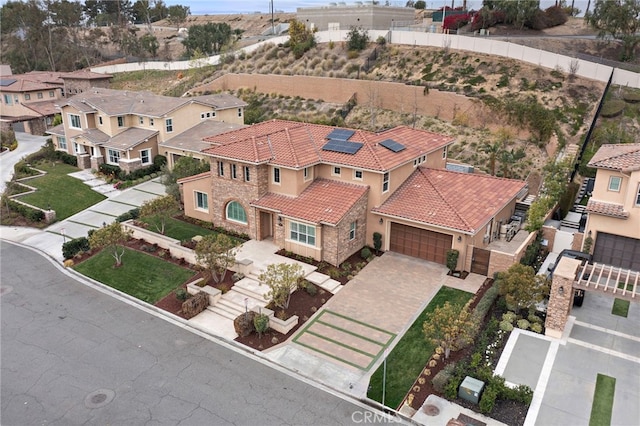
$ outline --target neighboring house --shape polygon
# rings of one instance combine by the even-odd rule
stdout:
[[[0,120],[4,128],[10,127],[17,131],[23,131],[28,133],[42,135],[50,128],[54,117],[58,111],[56,107],[66,95],[80,93],[92,87],[108,87],[112,75],[95,73],[88,71],[62,72],[35,71],[24,74],[16,75],[10,74],[10,68],[0,76],[0,97],[2,106]]]
[[[486,247],[497,234],[501,223],[507,223],[514,212],[517,195],[527,186],[525,182],[445,170],[448,146],[454,142],[451,137],[402,126],[379,133],[288,121],[272,120],[204,139],[214,145],[202,152],[211,160],[211,171],[179,180],[184,198],[185,214],[258,239],[273,239],[274,243],[287,250],[338,265],[365,245],[373,245],[373,232],[382,234],[382,250],[390,250],[444,264],[448,249],[460,250],[459,267],[469,270],[473,246]]]
[[[296,19],[304,24],[308,28],[321,31],[348,30],[353,27],[360,27],[366,30],[388,30],[394,27],[407,27],[414,24],[416,20],[415,9],[408,7],[398,7],[373,4],[363,4],[347,5],[343,3],[329,3],[329,6],[297,8]]]
[[[180,98],[156,95],[149,92],[135,92],[98,88],[94,88],[81,94],[73,96],[60,105],[63,121],[62,125],[50,130],[56,149],[65,151],[78,157],[78,167],[85,169],[97,169],[103,163],[116,166],[127,172],[151,165],[156,155],[168,153],[168,148],[159,149],[159,145],[205,121],[220,121],[242,125],[244,120],[244,102],[234,96],[222,94]]]
[[[640,143],[633,144],[605,144],[595,154],[588,165],[597,169],[594,188],[586,210],[588,214],[584,235],[592,237],[594,241],[592,248],[594,262],[603,263],[640,272]]]

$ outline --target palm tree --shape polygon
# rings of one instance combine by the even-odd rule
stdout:
[[[524,149],[521,148],[517,150],[512,149],[510,150],[503,150],[499,153],[499,157],[501,164],[501,168],[503,177],[510,177],[511,175],[510,171],[513,165],[518,161],[526,156]]]
[[[488,143],[484,143],[479,149],[480,151],[489,155],[489,167],[491,175],[495,177],[496,163],[496,158],[502,150],[504,144],[500,141],[496,141],[492,144]]]

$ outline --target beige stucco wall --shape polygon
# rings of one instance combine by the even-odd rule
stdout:
[[[307,28],[316,28],[321,31],[325,31],[329,29],[329,25],[333,24],[332,30],[348,30],[352,27],[358,26],[368,30],[369,29],[387,30],[391,28],[394,22],[407,24],[415,22],[415,12],[413,8],[397,7],[392,7],[379,5],[364,5],[356,6],[348,5],[350,6],[318,7],[297,8],[297,19],[305,24]]]
[[[213,196],[212,189],[212,183],[211,176],[207,176],[199,179],[190,181],[182,185],[183,187],[183,199],[185,215],[191,217],[208,222],[212,222],[212,214],[211,212]],[[196,191],[206,193],[208,196],[208,201],[209,209],[206,211],[197,209],[196,204]]]

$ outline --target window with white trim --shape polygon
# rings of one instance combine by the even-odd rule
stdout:
[[[149,124],[150,126],[154,126],[154,120],[153,118],[149,118]]]
[[[124,116],[117,116],[117,123],[118,127],[124,127]]]
[[[10,95],[4,94],[4,100],[5,104],[10,105],[14,104],[13,103],[13,99]]]
[[[140,150],[140,154],[141,164],[143,165],[147,165],[151,163],[151,148],[147,149]]]
[[[208,211],[208,194],[199,191],[195,191],[195,195],[196,209],[199,210]]]
[[[362,180],[363,178],[363,171],[361,170],[354,170],[354,179],[358,180]]]
[[[233,179],[237,179],[237,165],[235,164],[231,164],[231,176]]]
[[[609,180],[609,184],[608,189],[611,191],[620,192],[621,182],[622,181],[621,177],[615,176],[611,176]]]
[[[227,204],[226,215],[227,219],[232,221],[239,222],[245,224],[247,223],[246,213],[244,209],[240,203],[236,201],[232,201]]]
[[[224,176],[224,162],[220,161],[218,161],[218,176]]]
[[[273,182],[277,184],[280,184],[280,168],[274,167],[273,170]]]
[[[639,206],[640,206],[640,185],[639,183],[636,196],[636,200],[635,204]]]
[[[68,114],[69,122],[69,126],[70,128],[81,129],[81,125],[80,116],[76,114]]]
[[[238,108],[238,117],[242,117],[243,113],[242,110],[242,108]]]
[[[251,181],[250,180],[250,168],[248,166],[244,166],[244,180],[247,182]]]
[[[139,116],[139,123],[140,125],[144,125],[144,118],[143,116]]]
[[[51,98],[55,96],[54,91],[49,91],[49,97]]]
[[[356,236],[357,222],[355,221],[350,223],[349,238],[349,240],[354,240]]]
[[[25,100],[30,100],[31,96],[30,98],[30,94],[25,94],[24,96]]]
[[[447,148],[446,145],[443,149],[442,158],[445,159],[446,159],[447,155]]]
[[[99,125],[103,125],[103,118],[102,116],[98,116],[98,119]]]
[[[66,150],[67,148],[67,146],[66,137],[60,136],[57,137],[58,147],[59,149],[63,149]]]
[[[75,142],[74,143],[74,153],[77,154],[82,154],[86,153],[84,145],[81,145]]]
[[[297,242],[308,245],[315,246],[315,226],[291,221],[290,224],[290,239]]]
[[[44,98],[43,97],[43,96],[42,92],[38,92],[37,94],[37,98],[40,99]]]
[[[113,165],[118,165],[120,158],[120,152],[116,150],[111,149],[107,149],[107,163]]]
[[[311,172],[310,167],[305,167],[303,171],[303,176],[305,181],[309,180],[311,177]]]
[[[167,133],[172,133],[173,131],[173,123],[171,118],[167,118],[166,120],[165,118],[165,128]]]
[[[341,174],[341,168],[336,166],[334,166],[332,170],[332,175],[336,176],[340,176]]]
[[[388,191],[389,189],[390,177],[389,172],[385,172],[383,176],[382,191],[383,193]]]

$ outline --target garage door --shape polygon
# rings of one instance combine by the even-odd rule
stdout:
[[[436,232],[400,224],[391,223],[390,250],[396,252],[411,256],[420,258],[442,264],[446,264],[446,253],[452,246],[452,236]]]
[[[602,263],[636,271],[640,271],[640,240],[606,233],[598,233],[595,245],[593,258],[594,262]]]

